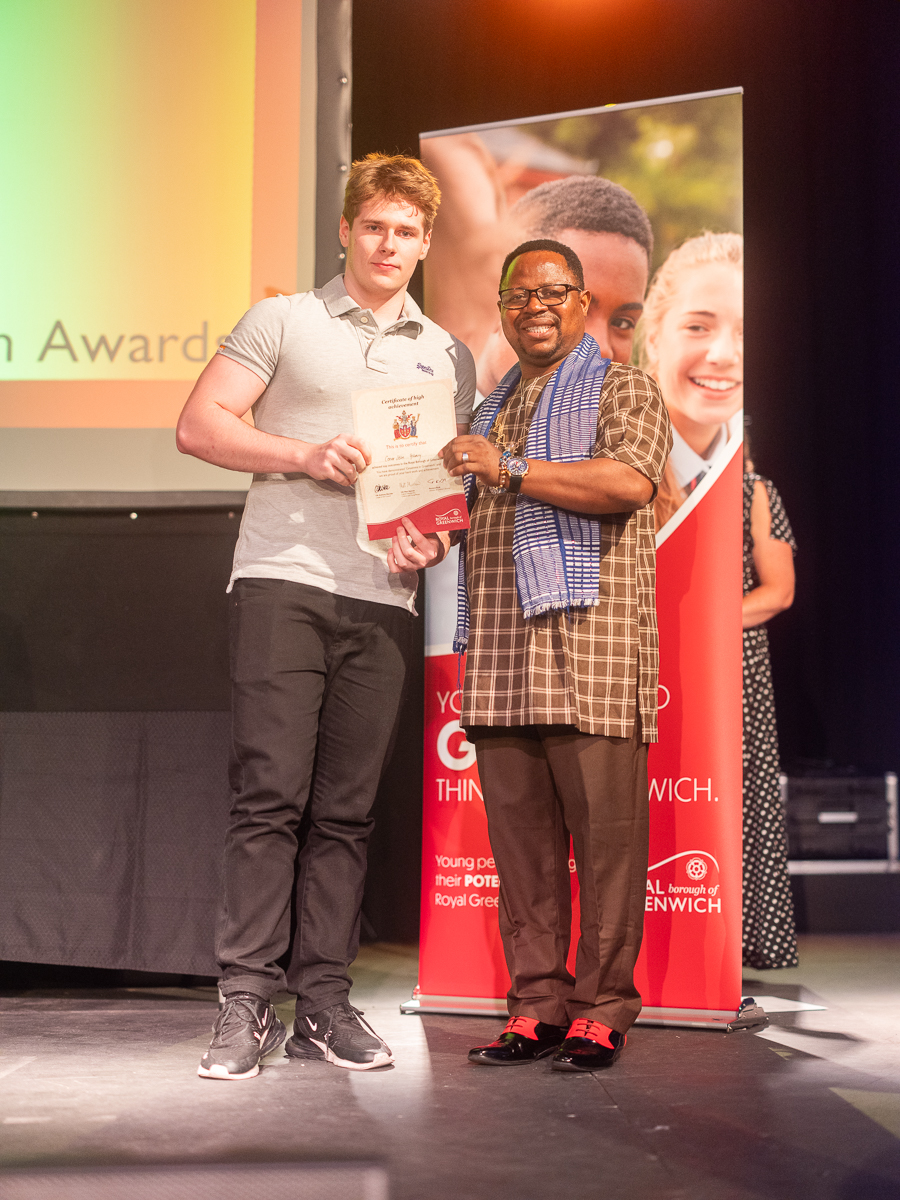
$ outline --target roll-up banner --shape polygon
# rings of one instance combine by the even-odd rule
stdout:
[[[643,946],[637,974],[645,1022],[716,1028],[736,1019],[741,999],[741,657],[743,276],[740,89],[734,89],[422,134],[421,157],[438,178],[444,196],[424,273],[428,314],[470,346],[477,362],[479,395],[487,396],[516,359],[501,335],[496,300],[501,265],[507,252],[529,238],[550,237],[571,245],[581,259],[592,300],[586,327],[610,358],[639,365],[659,381],[674,428],[674,448],[654,506],[657,530],[657,604],[660,638],[659,741],[650,752],[650,849]],[[465,661],[453,654],[457,556],[427,572],[426,616],[424,826],[419,984],[407,1011],[504,1014],[509,983],[498,930],[499,882],[491,852],[475,754],[458,722]],[[578,934],[577,877],[571,861],[573,893],[572,965]]]

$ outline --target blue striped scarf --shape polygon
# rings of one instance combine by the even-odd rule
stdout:
[[[599,600],[600,517],[574,513],[519,493],[516,502],[513,556],[518,597],[525,619],[550,611],[594,606]],[[528,432],[524,454],[527,458],[558,462],[572,462],[590,459],[595,441],[601,391],[610,360],[603,357],[595,340],[587,333],[557,370],[550,384],[544,388]],[[517,363],[479,408],[471,427],[471,433],[487,437],[500,410],[518,385],[522,374]],[[459,544],[458,622],[453,651],[461,654],[468,645],[470,614],[466,578],[466,537]],[[476,495],[476,475],[465,475],[466,500],[471,511]]]

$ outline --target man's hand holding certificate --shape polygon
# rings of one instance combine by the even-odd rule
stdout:
[[[358,390],[352,394],[355,434],[369,447],[372,459],[356,484],[363,504],[369,539],[392,538],[406,517],[420,533],[429,534],[468,528],[469,520],[461,479],[449,476],[438,457],[439,451],[456,436],[456,417],[450,383],[445,380],[426,381],[405,387]]]

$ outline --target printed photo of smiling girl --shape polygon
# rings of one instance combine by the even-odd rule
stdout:
[[[706,233],[689,239],[670,254],[656,274],[648,293],[639,330],[642,367],[658,381],[672,422],[674,444],[653,508],[658,532],[723,457],[730,438],[742,428],[743,382],[743,238],[736,233]]]

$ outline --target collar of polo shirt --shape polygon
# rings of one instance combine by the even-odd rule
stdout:
[[[321,297],[330,316],[337,317],[353,312],[365,312],[349,295],[344,284],[342,276],[337,276],[319,290]],[[418,305],[407,293],[404,298],[401,319],[389,328],[393,330],[403,327],[415,327],[416,337],[423,331],[422,314]]]

